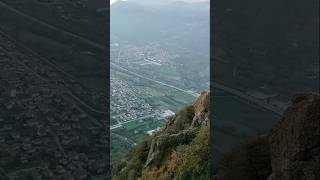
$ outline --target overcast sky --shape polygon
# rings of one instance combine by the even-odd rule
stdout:
[[[116,1],[118,0],[110,0],[110,4],[112,4]]]
[[[206,2],[210,0],[182,0],[180,1],[193,2],[198,2],[205,1]],[[110,4],[112,4],[118,0],[110,0]],[[174,1],[175,1],[175,0],[171,0]],[[123,1],[124,1],[125,0],[123,0]],[[177,1],[179,0],[176,0]]]

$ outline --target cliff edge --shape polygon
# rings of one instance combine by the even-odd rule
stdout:
[[[174,116],[169,119],[164,127],[153,135],[148,137],[134,148],[122,159],[118,162],[112,164],[112,179],[115,180],[126,179],[153,180],[160,179],[164,180],[179,179],[190,179],[205,180],[209,179],[209,144],[210,138],[209,118],[210,92],[203,92],[192,106],[187,107],[180,111]]]
[[[219,164],[216,170],[215,180],[236,180],[240,179],[253,180],[316,180],[320,179],[320,105],[320,98],[319,94],[313,94],[302,94],[298,95],[291,100],[291,104],[278,123],[272,129],[268,134],[260,135],[230,152],[226,154]]]

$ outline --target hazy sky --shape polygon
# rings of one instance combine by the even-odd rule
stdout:
[[[110,4],[112,4],[118,0],[110,0]]]
[[[198,2],[205,1],[206,2],[210,0],[182,0],[180,1],[193,2]],[[110,0],[110,4],[112,4],[117,1],[119,0]],[[123,0],[121,1],[125,1],[127,0]],[[174,1],[175,0],[173,0],[173,1]]]
[[[110,0],[110,4],[112,4],[117,1],[119,0]],[[128,1],[126,0],[121,0],[124,1]]]

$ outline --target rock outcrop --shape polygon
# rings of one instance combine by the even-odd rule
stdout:
[[[194,104],[193,106],[194,108],[194,115],[195,113],[192,123],[192,127],[196,127],[200,125],[202,125],[202,123],[210,121],[209,120],[209,116],[210,116],[209,112],[210,106],[210,93],[208,92],[202,92],[200,96]]]
[[[271,163],[272,169],[272,173],[268,179],[269,180],[313,180],[320,179],[319,173],[320,168],[320,102],[319,95],[309,94],[304,94],[296,97],[292,100],[292,104],[284,114],[280,122],[273,128],[269,139],[270,143]]]
[[[320,179],[320,96],[317,94],[301,94],[293,98],[290,106],[286,111],[276,126],[266,135],[260,136],[242,145],[231,152],[227,153],[220,163],[215,176],[216,180],[236,180],[240,179],[253,180],[316,180]]]
[[[193,139],[196,135],[196,133],[197,133],[195,129],[191,129],[189,130],[184,130],[181,132],[174,134],[167,134],[156,136],[152,141],[145,166],[144,165],[145,168],[153,164],[154,165],[158,165],[160,161],[161,163],[161,158],[164,157],[164,153],[168,150],[184,144],[189,144]]]
[[[129,179],[135,179],[146,180],[159,179],[168,180],[176,178],[177,179],[196,179],[200,177],[207,179],[209,178],[209,139],[210,135],[209,118],[210,92],[203,92],[193,105],[185,108],[169,119],[164,127],[153,135],[141,143],[130,152],[119,162],[112,165],[112,180]]]

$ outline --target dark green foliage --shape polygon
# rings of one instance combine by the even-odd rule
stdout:
[[[134,179],[149,180],[163,179],[166,180],[172,179],[181,180],[205,180],[209,179],[209,153],[210,131],[209,124],[204,124],[200,127],[196,128],[197,127],[192,128],[191,124],[194,116],[194,110],[193,106],[189,106],[177,113],[177,115],[170,120],[165,128],[157,133],[153,136],[148,138],[137,146],[124,157],[120,162],[116,162],[112,164],[112,180]],[[156,144],[156,149],[154,152],[155,156],[145,168],[150,148]]]
[[[174,123],[167,128],[166,131],[166,132],[171,133],[175,133],[187,128],[188,127],[191,125],[193,117],[194,117],[194,110],[193,106],[189,106],[185,108],[177,113],[177,114],[174,118]]]
[[[184,152],[182,156],[182,160],[183,164],[178,168],[175,179],[180,180],[184,180],[188,179],[193,180],[208,180],[210,175],[209,167],[210,167],[209,158],[209,154],[210,132],[210,128],[208,125],[204,125],[200,130],[197,135],[189,146],[186,146],[185,152]]]
[[[128,153],[125,158],[118,162],[113,162],[111,171],[113,180],[133,179],[137,179],[137,177],[141,175],[141,171],[147,158],[149,149],[150,148],[151,138],[147,138],[143,141]]]
[[[149,137],[137,146],[130,151],[121,161],[117,162],[113,162],[112,167],[112,179],[117,180],[124,179],[128,179],[132,178],[135,179],[141,175],[143,167],[147,159],[151,143],[153,137]],[[194,113],[193,106],[190,106],[177,113],[177,116],[173,118],[175,118],[174,124],[164,131],[167,133],[171,132],[171,133],[180,131],[184,129],[191,124]],[[181,143],[180,141],[177,141],[177,139],[172,138],[168,141],[164,142],[163,152],[160,153],[164,154],[161,157],[165,155],[165,153],[169,147],[174,147]],[[185,141],[191,141],[187,137],[185,138],[181,138]],[[155,134],[156,137],[161,134]],[[161,158],[158,160],[160,161],[163,159]],[[160,132],[163,133],[165,132]]]

